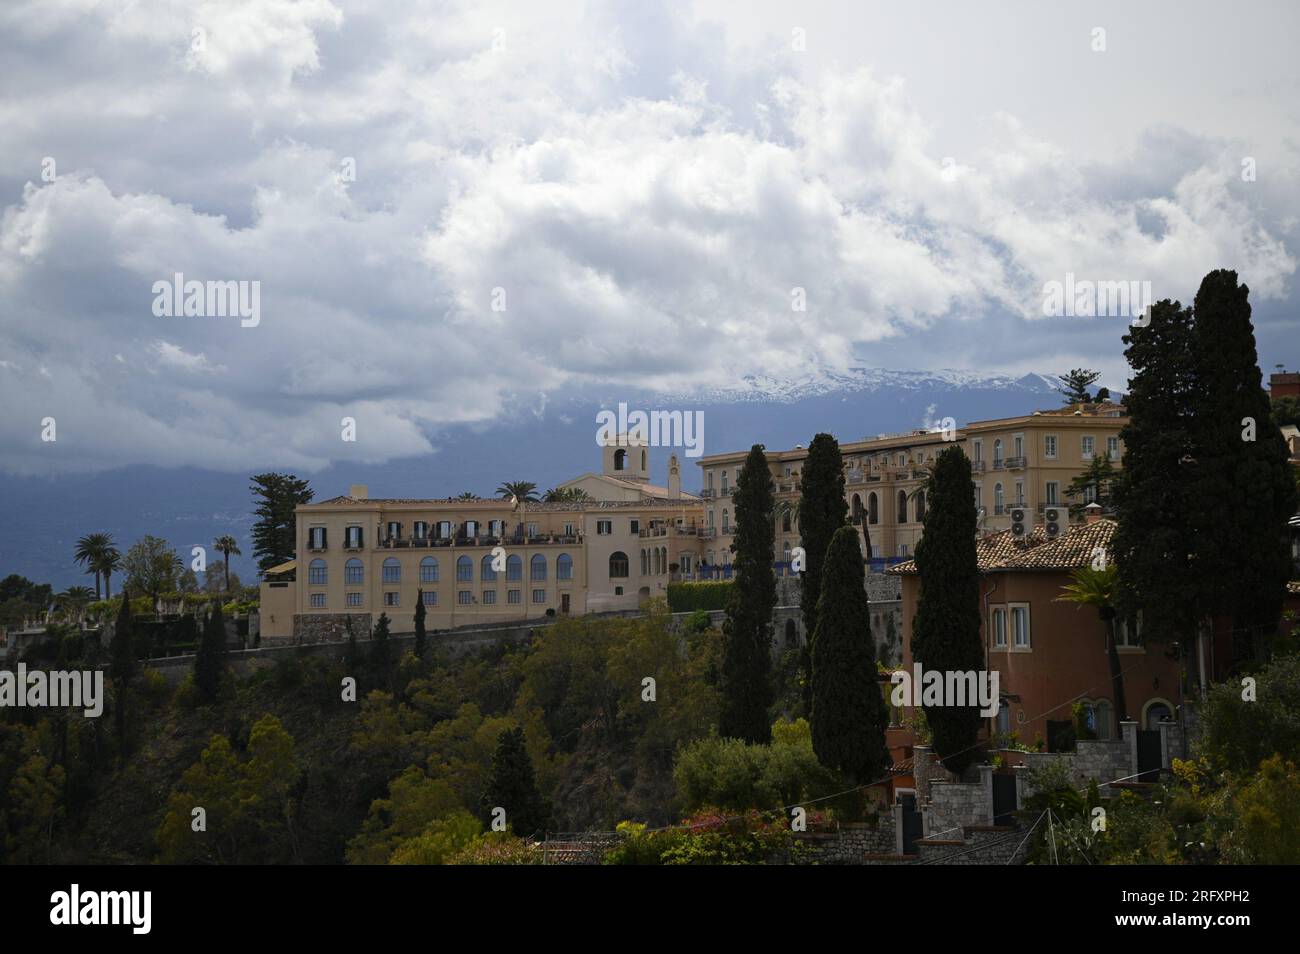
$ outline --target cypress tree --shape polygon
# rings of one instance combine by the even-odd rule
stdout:
[[[801,613],[807,638],[802,653],[803,697],[805,709],[812,711],[812,643],[816,636],[818,606],[822,588],[821,574],[826,554],[832,538],[838,529],[846,524],[848,515],[842,457],[838,443],[834,437],[825,433],[818,433],[811,442],[801,475],[801,497],[798,526],[805,555],[805,566],[801,578]]]
[[[422,590],[417,590],[416,607],[414,614],[414,631],[415,635],[414,650],[417,658],[423,659],[427,648],[427,638],[425,625],[426,611],[423,600]]]
[[[1234,627],[1234,658],[1255,660],[1264,638],[1277,628],[1291,566],[1286,526],[1296,507],[1295,484],[1288,462],[1288,449],[1272,415],[1268,394],[1262,389],[1247,286],[1238,283],[1236,271],[1218,269],[1205,276],[1196,295],[1191,346],[1196,385],[1192,393],[1192,428],[1196,465],[1190,468],[1194,499],[1200,504],[1194,510],[1194,567],[1205,614],[1231,616]]]
[[[493,758],[489,779],[481,801],[482,817],[485,824],[490,826],[494,809],[499,807],[505,810],[507,822],[515,834],[524,837],[543,831],[550,823],[550,811],[536,785],[534,769],[527,751],[522,727],[502,731]]]
[[[771,473],[761,444],[753,446],[741,470],[733,497],[736,514],[734,550],[736,578],[727,595],[726,618],[722,630],[721,699],[719,734],[762,745],[771,741],[769,710],[772,700],[771,671],[771,621],[776,602],[773,523],[774,503]]]
[[[818,760],[825,766],[845,774],[852,783],[861,784],[873,778],[886,763],[885,731],[888,723],[888,710],[880,690],[868,603],[864,585],[864,565],[857,530],[847,525],[837,530],[827,551],[818,610],[818,626],[812,649],[812,744]]]
[[[370,653],[370,661],[381,674],[388,666],[390,659],[389,631],[390,621],[386,613],[382,612],[374,627],[372,634],[372,643]]]
[[[215,601],[205,623],[195,663],[194,676],[200,699],[205,705],[217,702],[226,665],[226,636],[222,608],[219,601]]]
[[[916,545],[915,562],[919,579],[919,594],[911,644],[913,660],[921,663],[924,670],[946,672],[984,669],[984,653],[980,632],[980,592],[976,542],[977,522],[970,462],[960,447],[950,446],[938,455],[927,483],[927,505],[921,538]],[[970,706],[941,705],[923,707],[936,750],[949,770],[959,774],[975,757],[974,750],[982,718],[977,700]],[[913,686],[914,693],[920,693],[921,686]]]
[[[1121,618],[1132,618],[1141,610],[1143,638],[1156,641],[1186,640],[1195,630],[1200,592],[1192,567],[1195,501],[1188,471],[1193,465],[1191,427],[1194,381],[1191,346],[1192,313],[1179,303],[1163,300],[1152,307],[1148,326],[1133,326],[1124,337],[1126,358],[1134,373],[1125,402],[1129,421],[1120,433],[1126,451],[1113,488],[1117,527],[1110,543],[1117,567],[1116,602]]]
[[[115,690],[114,707],[115,731],[119,748],[119,756],[124,759],[126,754],[126,719],[129,684],[137,669],[133,640],[134,636],[132,616],[130,605],[131,595],[129,588],[123,587],[121,594],[122,603],[117,616],[110,648],[111,668]]]

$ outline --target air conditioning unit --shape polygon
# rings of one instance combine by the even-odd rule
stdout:
[[[1012,507],[1010,511],[1011,531],[1014,539],[1021,540],[1026,539],[1032,529],[1032,522],[1028,508],[1023,507]]]
[[[1049,506],[1044,508],[1044,533],[1047,540],[1056,539],[1066,527],[1065,513],[1061,507]]]

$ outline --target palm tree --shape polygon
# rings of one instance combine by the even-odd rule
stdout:
[[[473,501],[478,499],[478,496],[472,492],[466,491],[453,499],[464,501]]]
[[[1062,595],[1055,600],[1096,608],[1099,617],[1106,627],[1107,651],[1115,706],[1117,717],[1113,730],[1115,738],[1122,738],[1120,724],[1127,720],[1127,715],[1122,674],[1116,640],[1115,627],[1116,611],[1114,605],[1117,571],[1114,563],[1107,563],[1103,569],[1095,569],[1090,566],[1081,567],[1071,574],[1073,582],[1062,588]]]
[[[58,602],[64,611],[75,616],[78,623],[83,620],[86,607],[94,599],[95,595],[89,587],[81,586],[72,586],[57,596]]]
[[[242,555],[236,539],[229,535],[222,535],[214,540],[214,548],[223,554],[224,564],[225,591],[230,592],[229,558],[231,554]]]
[[[85,572],[95,574],[95,592],[97,600],[100,595],[100,579],[101,569],[99,564],[104,556],[109,550],[113,550],[112,543],[112,535],[105,533],[93,533],[82,537],[77,542],[74,552],[74,560],[85,567]]]
[[[100,556],[95,565],[99,573],[104,577],[104,599],[111,598],[111,576],[121,565],[122,557],[117,547],[109,546]]]
[[[533,482],[525,481],[508,481],[502,483],[495,492],[503,499],[513,498],[522,503],[536,502],[538,498],[536,492],[537,485]]]
[[[593,499],[589,493],[581,488],[573,487],[549,488],[544,494],[542,498],[544,502],[560,503],[588,501]]]

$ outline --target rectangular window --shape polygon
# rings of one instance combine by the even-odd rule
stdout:
[[[909,553],[909,549],[908,545],[904,544],[900,544],[898,547],[898,556],[904,558],[908,557]]]
[[[310,595],[310,604],[311,608],[325,608],[326,604],[326,594],[322,593],[314,593]]]
[[[1116,629],[1116,647],[1137,649],[1141,647],[1141,612],[1139,611],[1136,617],[1115,621]]]
[[[362,548],[362,527],[358,526],[348,526],[345,531],[345,546],[350,549],[358,549]]]
[[[612,520],[597,520],[597,535],[612,535]]]
[[[413,537],[417,539],[425,539],[428,535],[428,526],[427,522],[417,521],[413,525]]]
[[[982,461],[982,440],[975,440],[973,443],[973,451],[974,455],[973,460],[977,462]]]
[[[633,534],[639,534],[640,527],[639,524],[639,520],[633,518],[630,522],[630,532]]]
[[[527,535],[530,539],[538,536],[539,529],[539,525],[534,522],[527,523]]]
[[[509,590],[507,595],[508,597],[507,602],[510,604],[520,604],[522,601],[522,597],[521,590],[515,589]]]
[[[1023,458],[1024,454],[1023,446],[1024,442],[1022,434],[1016,434],[1013,438],[1013,456],[1017,458]]]
[[[425,606],[437,606],[437,591],[427,590],[422,592],[422,601]]]
[[[571,522],[566,522],[564,525],[564,536],[569,537],[575,536],[574,528],[574,524]]]
[[[1006,609],[1001,607],[992,608],[991,625],[994,648],[1005,648],[1007,644]]]
[[[313,527],[309,529],[309,548],[315,550],[321,550],[326,549],[326,528],[322,527]]]
[[[482,592],[482,603],[485,605],[495,605],[497,594],[495,590],[487,590]]]
[[[1024,489],[1023,481],[1017,480],[1015,484],[1015,505],[1019,507],[1025,506]]]
[[[1110,460],[1116,461],[1120,458],[1119,447],[1119,438],[1116,436],[1108,436],[1106,440],[1107,442],[1107,455]]]
[[[532,589],[532,602],[535,604],[540,604],[546,601],[546,589]]]
[[[1081,455],[1084,461],[1088,461],[1093,458],[1095,451],[1095,438],[1091,436],[1083,436],[1081,442]]]
[[[1057,448],[1057,435],[1046,435],[1044,438],[1044,456],[1048,459],[1056,459],[1058,455]]]
[[[399,593],[396,591],[385,591],[384,596],[384,606],[394,607],[399,606]]]
[[[471,605],[473,601],[472,591],[462,590],[457,593],[457,602],[461,605]]]
[[[346,606],[354,608],[363,606],[363,594],[358,592],[353,592],[346,595]]]
[[[1048,505],[1056,505],[1059,501],[1058,497],[1059,487],[1059,482],[1053,481],[1048,481],[1045,486],[1045,503]]]
[[[392,540],[400,539],[401,534],[401,524],[397,522],[387,522],[387,539]]]
[[[1021,604],[1010,607],[1013,639],[1015,649],[1028,649],[1031,645],[1029,606]]]

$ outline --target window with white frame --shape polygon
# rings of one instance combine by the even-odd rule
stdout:
[[[1116,618],[1115,623],[1116,632],[1115,637],[1117,648],[1136,649],[1141,648],[1141,627],[1142,617],[1140,609],[1135,616],[1124,618]]]
[[[318,526],[309,528],[309,549],[318,550],[326,549],[326,528]]]
[[[1044,455],[1046,459],[1056,459],[1058,455],[1057,435],[1044,435]]]
[[[1081,455],[1083,460],[1087,461],[1093,458],[1095,451],[1095,437],[1091,436],[1083,436],[1081,440]]]
[[[1013,642],[1013,648],[1020,649],[1031,649],[1030,613],[1028,604],[1014,604],[1009,607]]]
[[[1045,503],[1049,505],[1056,505],[1059,501],[1058,497],[1059,491],[1059,482],[1055,481],[1048,481],[1045,485]]]
[[[360,549],[362,546],[362,526],[349,526],[345,528],[345,547],[351,549]]]
[[[1119,436],[1108,436],[1106,440],[1108,458],[1113,461],[1117,461],[1120,457],[1119,448]]]
[[[1007,648],[1007,614],[1006,607],[992,607],[991,617],[992,644],[994,648]]]
[[[606,520],[597,520],[597,535],[612,535],[612,520]]]

